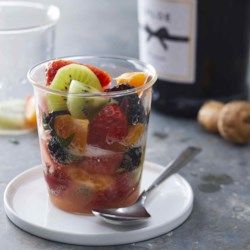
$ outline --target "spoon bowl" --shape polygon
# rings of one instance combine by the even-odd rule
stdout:
[[[106,209],[96,210],[92,210],[93,214],[102,219],[106,222],[118,225],[122,224],[127,225],[143,223],[148,221],[148,220],[151,216],[146,209],[140,202],[135,202],[132,206],[126,207]]]
[[[187,147],[177,158],[177,159],[170,163],[162,173],[151,185],[146,191],[143,191],[137,200],[133,205],[126,207],[117,208],[97,209],[92,210],[92,213],[106,222],[117,225],[132,225],[142,223],[146,223],[151,216],[146,209],[144,205],[148,197],[152,192],[154,190],[165,180],[172,175],[176,173],[197,155],[202,149],[195,147]]]

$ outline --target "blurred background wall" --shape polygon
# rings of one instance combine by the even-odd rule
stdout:
[[[61,18],[58,25],[55,48],[55,55],[60,56],[81,54],[84,55],[104,54],[123,55],[137,57],[138,55],[138,46],[137,13],[137,0],[43,0],[38,2],[57,5],[61,10]],[[119,8],[114,7],[119,1]]]
[[[37,2],[57,5],[61,11],[61,17],[57,27],[57,31],[55,47],[55,57],[73,55],[121,55],[138,58],[138,34],[137,11],[137,0],[39,0],[29,0]],[[249,64],[248,78],[250,83],[250,66]]]

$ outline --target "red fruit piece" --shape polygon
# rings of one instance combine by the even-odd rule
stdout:
[[[126,173],[120,174],[120,175],[116,177],[116,181],[114,189],[115,189],[118,197],[125,197],[130,193],[132,193],[134,184],[131,177],[132,177],[130,173],[124,172]]]
[[[89,173],[94,174],[99,174],[110,175],[114,174],[119,167],[123,159],[123,154],[118,152],[119,153],[113,153],[109,155],[94,157],[88,157],[83,160],[80,165],[81,165],[82,168]]]
[[[89,64],[84,65],[86,66],[90,69],[92,70],[99,80],[101,85],[104,89],[108,87],[107,86],[111,83],[112,79],[110,75],[106,71],[102,70],[99,68]]]
[[[60,68],[73,63],[72,61],[60,60],[55,60],[51,62],[50,62],[47,67],[46,70],[46,85],[50,85],[54,78],[57,72]]]
[[[129,173],[124,173],[115,177],[115,183],[108,188],[97,193],[95,198],[94,198],[92,206],[95,208],[112,207],[118,205],[116,204],[121,204],[125,201],[126,201],[127,197],[132,194],[136,187],[132,185],[134,184],[132,180],[131,179],[131,174]]]
[[[127,119],[124,113],[120,107],[116,104],[109,104],[102,108],[100,112],[96,115],[90,124],[89,128],[88,141],[89,144],[97,146],[108,149],[115,143],[120,142],[125,138],[128,133],[128,124]]]
[[[111,207],[116,207],[127,206],[131,204],[136,201],[138,194],[139,196],[139,184],[141,173],[141,169],[137,169],[131,172],[124,172],[111,177],[114,179],[114,182],[110,184],[108,188],[99,191],[93,199],[92,203],[92,207],[96,208]]]
[[[48,170],[44,173],[45,179],[49,187],[50,191],[53,195],[58,196],[59,196],[63,193],[62,192],[66,190],[69,185],[69,181],[70,181],[68,177],[63,171],[59,169],[55,169],[51,172],[47,169]],[[48,168],[50,167],[46,167]]]
[[[79,64],[79,63],[71,61],[63,60],[59,59],[61,60],[57,60],[50,62],[46,69],[46,85],[50,85],[54,78],[57,72],[60,68],[73,63]],[[104,88],[108,86],[112,79],[111,77],[106,71],[102,70],[99,68],[89,64],[81,64],[87,67],[91,70],[93,71],[93,72],[97,77],[99,79],[100,83],[102,86]]]
[[[98,192],[94,198],[91,203],[91,206],[96,209],[99,208],[109,207],[113,207],[114,200],[115,202],[117,198],[116,193],[111,189],[107,189],[100,192]]]

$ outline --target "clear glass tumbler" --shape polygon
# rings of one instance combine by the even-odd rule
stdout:
[[[156,80],[156,74],[153,67],[135,59],[106,57],[81,57],[63,58],[79,64],[93,65],[109,72],[114,82],[116,77],[126,72],[133,72],[138,71],[147,73],[148,77],[145,84],[139,87],[115,91],[107,91],[95,93],[70,93],[66,91],[58,91],[46,86],[45,74],[47,66],[51,61],[44,62],[29,70],[28,77],[34,88],[40,145],[43,169],[48,188],[50,198],[53,204],[66,211],[74,213],[90,213],[93,208],[102,208],[127,206],[133,203],[138,197],[145,152],[148,122],[151,106],[152,86]],[[79,117],[79,112],[83,112],[86,117]],[[110,130],[109,125],[115,130]],[[71,80],[70,87],[73,84]]]
[[[55,30],[55,26],[60,16],[60,12],[57,7],[50,5],[44,5],[40,3],[21,1],[0,1],[0,134],[5,133],[24,132],[26,128],[24,118],[25,98],[32,93],[32,89],[27,82],[26,74],[30,67],[37,63],[53,57]]]

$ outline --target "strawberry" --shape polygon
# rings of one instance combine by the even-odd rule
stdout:
[[[55,60],[51,62],[50,62],[47,67],[46,70],[46,85],[50,85],[53,80],[55,75],[56,75],[57,72],[60,68],[73,63],[72,61],[60,60]]]
[[[132,94],[123,96],[119,97],[116,97],[115,100],[126,114],[128,121],[129,125],[135,125],[139,123],[143,124],[147,124],[148,120],[148,114],[146,114],[143,104],[142,99],[136,94]],[[107,92],[110,92],[128,90],[134,88],[126,84],[122,84],[109,89],[104,90]]]
[[[117,199],[116,192],[113,192],[115,191],[111,189],[107,189],[102,191],[101,191],[96,194],[93,199],[91,203],[91,206],[96,209],[99,208],[109,207],[113,207],[113,204],[116,199]]]
[[[118,197],[126,197],[131,191],[132,193],[133,188],[133,184],[134,184],[131,179],[131,174],[127,172],[121,174],[116,177],[115,189]]]
[[[123,204],[126,200],[127,197],[131,194],[132,194],[136,187],[137,186],[133,186],[133,181],[131,180],[131,176],[132,177],[130,173],[122,173],[124,174],[120,174],[115,178],[115,182],[110,187],[100,191],[97,193],[92,202],[92,207],[95,208],[112,207]]]
[[[53,195],[58,196],[62,194],[62,192],[66,190],[69,185],[69,181],[70,181],[67,175],[60,169],[54,169],[51,173],[48,166],[47,167],[47,171],[44,173],[45,179],[49,187],[50,191]]]
[[[89,64],[84,65],[86,66],[91,70],[92,70],[99,80],[101,85],[102,85],[103,88],[107,88],[110,83],[111,83],[112,79],[110,75],[106,71],[102,70],[99,68]]]
[[[119,168],[123,158],[123,154],[118,152],[119,153],[113,153],[109,155],[105,155],[97,157],[86,157],[80,164],[83,169],[89,173],[94,174],[98,174],[111,175],[115,173],[118,168]]]
[[[50,85],[54,78],[57,72],[60,68],[73,63],[80,64],[76,62],[59,59],[60,60],[55,60],[50,63],[49,64],[46,69],[46,85]],[[99,68],[89,64],[81,64],[87,67],[96,75],[100,82],[100,83],[104,89],[105,88],[108,86],[112,79],[111,77],[106,71],[102,70]]]
[[[122,110],[118,105],[113,103],[105,106],[99,111],[90,124],[89,128],[88,141],[89,144],[101,147],[107,149],[115,143],[120,142],[125,138],[128,133],[128,125],[127,118]]]

